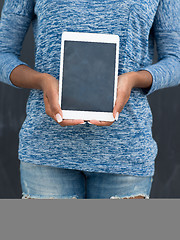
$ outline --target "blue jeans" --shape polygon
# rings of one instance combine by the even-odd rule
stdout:
[[[36,165],[31,163],[27,163],[20,161],[20,171],[22,191],[22,198],[55,199],[67,199],[71,198],[86,199],[113,199],[128,198],[138,196],[142,196],[147,199],[149,198],[153,177],[148,177],[130,176],[118,174],[92,172],[77,170],[58,168],[47,166],[40,165]]]

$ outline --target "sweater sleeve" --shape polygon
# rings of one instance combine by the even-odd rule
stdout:
[[[5,83],[16,88],[19,88],[12,83],[10,79],[10,75],[13,69],[19,65],[28,65],[19,59],[22,46],[25,36],[30,24],[34,14],[34,0],[5,0],[3,8],[1,13],[0,28],[0,81]]]
[[[153,81],[150,89],[143,89],[144,93],[148,95],[159,89],[175,86],[180,84],[180,0],[160,0],[160,1],[155,17],[153,25],[153,30],[155,38],[157,48],[158,58],[158,62],[154,64],[141,68],[141,70],[146,70],[150,72],[153,78]]]

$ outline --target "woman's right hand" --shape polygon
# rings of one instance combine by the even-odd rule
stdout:
[[[46,114],[52,118],[63,127],[66,126],[82,124],[84,124],[84,121],[82,120],[66,120],[68,119],[63,120],[63,114],[59,104],[59,84],[58,80],[51,75],[46,73],[42,73],[41,76],[41,80],[40,82],[41,88],[43,91],[43,95],[45,107]]]

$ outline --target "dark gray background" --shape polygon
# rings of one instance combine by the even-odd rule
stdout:
[[[165,89],[155,92],[148,97],[150,105],[152,109],[154,122],[153,125],[153,135],[159,146],[159,152],[156,161],[156,169],[151,194],[151,198],[180,198],[180,139],[180,104],[179,97],[180,87],[172,87],[174,88]],[[17,156],[18,144],[18,134],[25,117],[25,110],[26,102],[29,92],[30,91],[25,89],[19,90],[1,83],[0,84],[0,198],[21,198],[21,192],[19,174],[19,164]],[[34,63],[34,59],[33,52],[34,52],[33,43],[32,29],[31,27],[24,42],[21,59],[33,67]],[[0,0],[0,12],[3,4],[3,0]]]

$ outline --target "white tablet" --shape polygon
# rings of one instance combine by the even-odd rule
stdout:
[[[78,32],[62,32],[61,45],[60,67],[59,84],[59,103],[63,112],[63,119],[78,119],[89,120],[110,121],[114,121],[113,112],[113,108],[115,103],[117,92],[119,45],[119,36],[111,34],[90,33]]]

